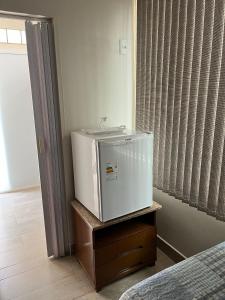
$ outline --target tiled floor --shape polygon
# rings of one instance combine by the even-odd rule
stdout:
[[[97,294],[92,287],[85,274],[74,257],[68,257],[56,260],[47,258],[46,253],[46,249],[43,218],[40,189],[30,190],[30,191],[6,194],[0,195],[0,300],[12,299],[25,300],[65,300],[80,299],[84,300],[89,299],[118,299],[123,292],[132,285],[141,280],[173,264],[173,263],[165,254],[158,250],[158,258],[156,266],[146,268],[108,286]]]

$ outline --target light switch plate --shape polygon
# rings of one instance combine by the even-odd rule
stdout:
[[[119,50],[121,55],[126,55],[128,50],[127,40],[123,39],[122,38],[119,42]]]

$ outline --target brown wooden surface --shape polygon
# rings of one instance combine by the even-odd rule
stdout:
[[[95,282],[94,258],[93,255],[93,237],[92,232],[89,227],[78,214],[74,210],[74,223],[75,245],[75,253],[78,260],[83,267],[87,272],[91,278],[92,281]]]
[[[141,223],[140,219],[132,221],[126,222],[125,222],[110,227],[103,230],[98,230],[95,234],[95,243],[94,247],[97,248],[101,248],[107,246],[111,244],[118,243],[121,241],[123,242],[124,238],[126,238],[132,236],[131,238],[133,238],[133,236],[137,236],[142,233],[146,231],[150,231],[155,233],[155,226],[150,226],[149,224]]]
[[[141,216],[158,210],[162,208],[162,206],[156,202],[154,200],[152,206],[135,212],[106,222],[102,222],[98,219],[89,211],[77,200],[75,200],[71,202],[72,207],[77,211],[77,212],[93,230],[98,230],[98,229],[110,226],[114,224],[120,223],[127,220],[132,219],[135,217]]]
[[[106,264],[110,261],[114,261],[115,260],[119,257],[121,256],[125,256],[129,253],[133,253],[139,250],[147,249],[147,252],[152,254],[149,256],[153,255],[153,251],[155,251],[156,238],[156,232],[155,228],[152,226],[148,229],[150,230],[145,230],[141,232],[137,232],[136,234],[125,237],[122,239],[108,245],[95,249],[95,261],[96,267]]]
[[[152,263],[153,264],[154,263],[154,259],[152,258],[151,253],[149,248],[137,248],[120,255],[114,259],[109,261],[108,263],[96,268],[97,287],[101,288],[103,286],[122,277],[127,274],[131,273],[143,267]]]
[[[155,214],[157,209],[140,214],[133,214],[133,218],[120,218],[120,222],[114,222],[105,226],[99,221],[101,224],[94,227],[90,225],[90,219],[95,218],[84,208],[86,212],[81,214],[80,207],[73,204],[75,241],[75,253],[78,260],[86,271],[94,286],[97,291],[109,283],[125,276],[147,265],[154,265],[156,258],[156,237]]]

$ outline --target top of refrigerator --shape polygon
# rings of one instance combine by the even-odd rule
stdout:
[[[73,132],[84,136],[91,139],[98,140],[103,140],[105,139],[125,137],[132,136],[143,135],[148,134],[144,132],[133,130],[129,130],[124,126],[120,126],[118,127],[101,128],[93,129],[83,129]]]

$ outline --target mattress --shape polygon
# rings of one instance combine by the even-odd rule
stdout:
[[[121,296],[120,300],[139,300],[137,299],[148,300],[158,299],[169,300],[180,299],[184,300],[195,299],[225,299],[225,242],[224,242],[185,260],[146,279],[135,285],[128,290]]]

